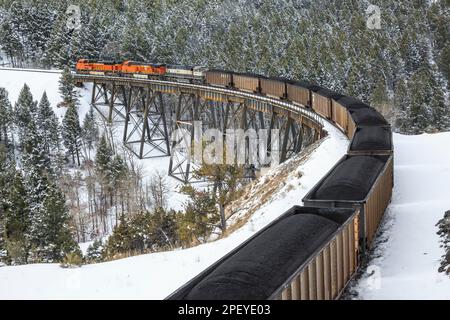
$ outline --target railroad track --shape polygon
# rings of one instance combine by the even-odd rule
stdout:
[[[42,73],[57,74],[61,74],[61,71],[59,70],[52,70],[34,69],[20,69],[16,68],[0,67],[0,71],[4,70],[5,71],[25,72]]]

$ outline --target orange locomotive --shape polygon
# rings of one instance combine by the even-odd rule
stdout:
[[[150,76],[158,76],[165,75],[166,71],[166,66],[162,64],[142,63],[140,62],[126,61],[122,63],[117,63],[114,61],[97,61],[85,59],[80,59],[76,65],[76,69],[78,73],[83,73],[103,75],[127,75],[142,78],[147,78]]]
[[[109,74],[107,75],[114,74],[121,72],[122,64],[111,61],[97,61],[85,59],[82,59],[77,62],[76,67],[77,72],[82,73],[97,74],[102,75]]]
[[[143,75],[144,77],[150,75],[164,75],[166,72],[166,66],[162,64],[157,64],[137,62],[129,61],[125,61],[121,66],[121,72],[124,74]]]

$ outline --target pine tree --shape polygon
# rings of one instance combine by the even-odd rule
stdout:
[[[389,99],[386,85],[385,80],[382,76],[379,76],[377,80],[374,88],[371,94],[370,101],[371,105],[384,115],[388,120],[392,115],[393,111],[389,105]]]
[[[26,168],[26,189],[27,203],[29,207],[30,217],[29,238],[30,244],[29,257],[29,261],[36,262],[49,262],[60,261],[69,253],[78,252],[77,246],[72,238],[69,224],[70,218],[65,202],[65,197],[52,180],[54,178],[46,172],[50,171],[44,162],[48,157],[44,150],[42,139],[39,133],[30,128],[30,134],[26,141],[23,158],[24,168]],[[30,124],[34,124],[33,120]]]
[[[71,234],[70,223],[71,218],[66,203],[65,195],[59,190],[55,184],[49,184],[47,194],[44,201],[40,217],[33,222],[38,224],[34,226],[33,242],[34,246],[33,256],[37,261],[52,262],[61,261],[67,254],[79,251],[79,249]]]
[[[99,133],[98,127],[95,121],[95,117],[93,108],[91,106],[89,111],[86,113],[85,118],[83,122],[82,133],[83,139],[86,144],[89,151],[92,150],[94,146],[94,142],[97,142]]]
[[[38,106],[38,116],[37,118],[38,128],[42,135],[43,139],[44,148],[47,154],[51,154],[54,151],[59,149],[60,140],[60,136],[59,123],[58,119],[50,105],[50,103],[48,100],[45,90]]]
[[[430,83],[432,83],[432,74],[430,68],[425,64],[412,75],[409,84],[410,84],[411,100],[410,114],[411,120],[411,133],[417,134],[425,131],[429,131],[432,125],[433,117],[433,112],[434,90]]]
[[[128,168],[123,158],[119,155],[114,155],[112,158],[110,165],[111,167],[110,172],[111,170],[111,185],[112,189],[117,190],[115,191],[120,190],[122,186],[126,181],[127,180]]]
[[[112,187],[116,190],[120,188],[121,184],[125,181],[126,181],[128,169],[125,162],[121,156],[120,155],[116,155],[112,158],[111,165],[111,173]]]
[[[151,215],[151,226],[153,233],[153,237],[152,242],[159,247],[163,248],[168,247],[173,249],[174,245],[178,242],[176,218],[179,213],[173,210],[168,211],[161,207],[154,209]]]
[[[11,113],[11,105],[8,98],[8,93],[5,88],[0,88],[0,142],[8,143],[8,130],[10,126],[13,116]]]
[[[213,200],[219,208],[221,227],[222,231],[226,231],[226,225],[225,208],[230,202],[236,198],[238,194],[237,192],[240,184],[242,184],[244,176],[244,167],[242,166],[226,164],[226,155],[223,155],[223,164],[203,164],[199,169],[194,172],[194,176],[200,179],[207,179],[213,186],[211,194]],[[187,189],[188,194],[196,196],[194,191]]]
[[[16,126],[19,137],[21,143],[27,135],[27,129],[29,125],[33,118],[36,114],[37,103],[33,101],[33,97],[29,88],[26,83],[20,93],[14,109],[15,126]]]
[[[50,37],[53,25],[55,21],[54,11],[50,9],[48,5],[42,5],[38,7],[31,6],[27,8],[30,16],[29,20],[25,22],[27,22],[27,35],[29,46],[30,59],[36,64],[40,63],[45,50],[46,45]]]
[[[149,52],[153,51],[150,46],[148,38],[146,37],[145,26],[143,26],[144,22],[133,19],[129,19],[124,29],[124,33],[122,37],[122,50],[124,58],[140,61],[144,61],[149,60]],[[169,61],[172,55],[166,51],[166,56]],[[166,39],[170,41],[172,39]]]
[[[95,167],[98,174],[108,180],[111,175],[111,167],[113,156],[113,152],[107,140],[105,135],[102,135],[99,142],[95,159]]]
[[[7,255],[6,240],[6,229],[5,225],[7,220],[6,219],[6,210],[10,205],[9,196],[11,181],[14,181],[15,171],[15,164],[9,159],[7,150],[4,144],[0,144],[0,262],[6,262]]]
[[[38,252],[42,250],[40,238],[42,235],[43,222],[45,214],[44,206],[43,204],[48,194],[49,188],[49,176],[31,165],[32,166],[27,167],[27,171],[25,176],[26,186],[26,190],[28,197],[27,202],[29,206],[30,214],[30,229],[29,233],[30,243],[30,251],[29,262],[36,263],[43,262]]]
[[[33,111],[34,111],[33,106],[33,97],[31,93],[30,89],[26,83],[20,92],[19,97],[15,105],[16,126],[21,127],[26,127],[31,120]]]
[[[133,247],[132,244],[132,237],[130,229],[126,217],[122,214],[120,218],[120,222],[114,229],[112,235],[108,239],[106,247],[106,253],[108,257],[113,257],[117,254],[124,253],[131,253]]]
[[[98,59],[100,54],[101,49],[105,44],[102,38],[102,34],[100,26],[100,21],[96,15],[92,15],[88,20],[88,22],[83,24],[80,30],[78,30],[74,37],[73,41],[74,55],[75,60],[82,58]]]
[[[30,248],[31,244],[30,239],[31,219],[30,210],[27,199],[27,191],[24,184],[24,178],[20,171],[16,171],[14,178],[11,184],[10,184],[7,196],[7,200],[4,204],[4,235],[6,246],[7,255],[6,259],[9,264],[24,264],[28,262]]]
[[[149,212],[143,211],[145,212],[139,212],[133,215],[126,219],[127,229],[127,237],[129,238],[130,248],[118,248],[121,252],[126,253],[130,251],[136,251],[134,252],[144,253],[155,245],[154,240],[154,234],[151,223],[152,216]],[[122,223],[124,219],[120,219],[120,223]],[[119,227],[117,230],[122,230],[119,225]],[[123,234],[123,231],[117,234]]]
[[[182,187],[181,191],[189,196],[189,201],[185,204],[184,213],[179,216],[178,225],[178,233],[181,241],[185,246],[189,246],[195,243],[205,242],[212,229],[212,225],[218,221],[218,217],[215,198],[209,190],[203,191],[198,191],[191,186],[187,185]]]
[[[64,140],[64,144],[72,158],[72,163],[77,163],[79,167],[80,165],[81,130],[77,109],[77,108],[73,103],[69,105],[63,120],[62,129],[62,135]]]
[[[58,20],[53,24],[53,28],[46,44],[46,49],[42,59],[42,61],[46,67],[53,67],[62,68],[68,65],[71,60],[70,44],[71,40],[71,35],[66,25],[67,20],[67,16],[63,13],[58,17]]]
[[[88,247],[86,254],[86,260],[90,263],[98,263],[103,261],[104,257],[104,245],[101,239],[98,239],[93,242],[93,244]]]
[[[59,81],[59,92],[63,101],[58,105],[61,106],[68,107],[72,104],[76,106],[78,105],[78,97],[76,89],[74,83],[72,74],[70,68],[66,66],[64,68]]]
[[[394,100],[395,116],[395,127],[402,133],[411,133],[412,120],[410,116],[411,98],[409,89],[407,83],[404,79],[398,80],[397,86],[395,92]]]
[[[48,152],[46,151],[44,137],[42,133],[39,129],[35,119],[33,118],[29,123],[26,129],[27,135],[22,139],[23,152],[22,156],[23,164],[24,168],[31,169],[35,169],[41,174],[48,173],[51,171],[50,156]]]
[[[446,100],[444,91],[445,89],[445,82],[442,77],[437,70],[432,70],[432,78],[429,83],[429,84],[433,90],[432,98],[430,102],[433,109],[433,121],[431,124],[436,130],[443,131],[448,131],[450,128],[450,106]]]
[[[0,44],[3,50],[6,54],[13,67],[20,67],[23,59],[24,49],[20,41],[20,37],[17,33],[17,29],[13,28],[12,22],[9,16],[4,19],[0,25],[0,39],[2,39]]]
[[[112,165],[114,154],[112,149],[104,134],[102,136],[99,143],[97,148],[97,152],[95,158],[95,169],[96,179],[100,185],[100,211],[103,215],[103,227],[106,231],[106,218],[108,206],[109,207],[113,205],[114,190],[113,187],[113,170]],[[117,217],[117,210],[116,212],[116,219]]]

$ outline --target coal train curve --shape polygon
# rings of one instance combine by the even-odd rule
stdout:
[[[271,78],[249,73],[238,73],[222,70],[197,67],[145,63],[126,61],[122,63],[95,61],[83,59],[76,64],[76,73],[83,74],[128,77],[143,79],[153,79],[193,83],[242,91],[287,101],[313,111],[332,123],[351,140],[347,153],[309,192],[302,200],[305,206],[295,206],[170,295],[165,299],[187,300],[208,299],[301,299],[336,299],[340,297],[346,286],[355,274],[371,246],[384,213],[391,199],[393,186],[393,153],[392,130],[386,120],[372,107],[356,99],[313,84],[281,78]]]

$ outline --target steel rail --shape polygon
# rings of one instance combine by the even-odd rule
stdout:
[[[52,70],[34,69],[22,69],[16,68],[0,67],[0,71],[7,71],[26,72],[43,73],[56,74],[60,74],[63,72],[60,70]]]

